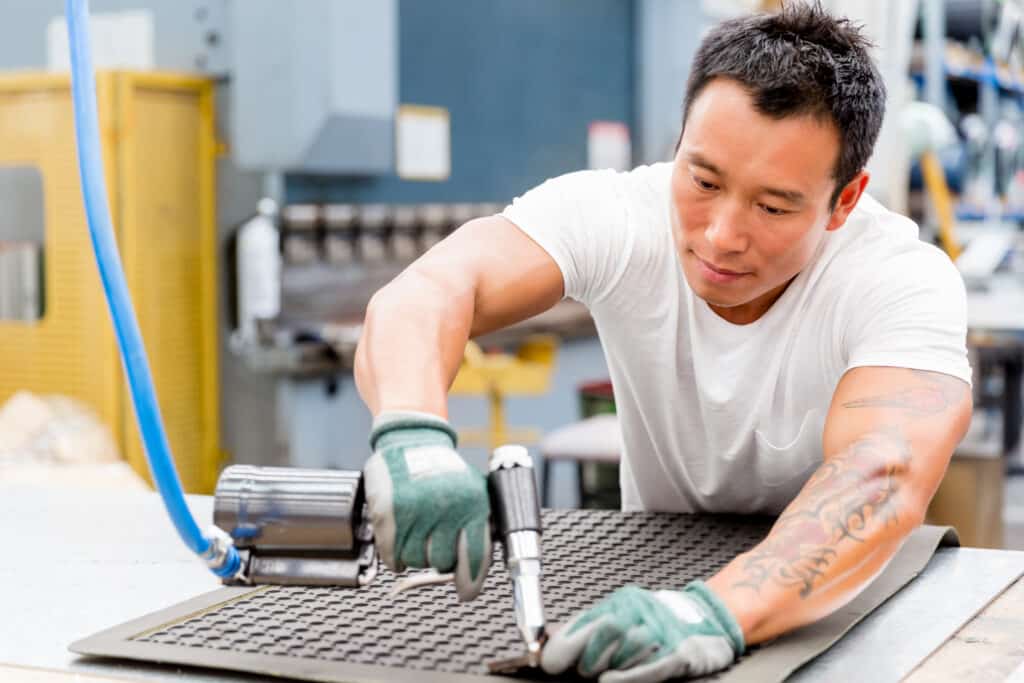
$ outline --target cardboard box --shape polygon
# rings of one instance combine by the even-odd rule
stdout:
[[[1004,541],[1003,517],[1005,476],[1005,461],[1001,456],[961,454],[954,455],[946,474],[928,509],[927,523],[954,526],[959,534],[961,544],[966,547],[1002,548]]]

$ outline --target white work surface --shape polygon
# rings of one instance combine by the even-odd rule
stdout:
[[[43,488],[18,490],[0,487],[0,536],[4,541],[3,559],[0,563],[0,663],[144,678],[172,679],[176,669],[149,667],[135,663],[83,659],[66,649],[75,639],[221,587],[219,580],[181,543],[156,493],[103,491],[87,492],[56,491]],[[212,497],[189,497],[189,503],[202,528],[212,519]],[[199,681],[224,680],[220,674],[190,678]]]
[[[149,680],[183,680],[181,669],[127,661],[81,658],[67,651],[68,644],[83,637],[218,588],[220,582],[180,543],[155,493],[75,492],[4,488],[0,485],[0,535],[4,540],[3,560],[0,564],[0,664]],[[865,658],[872,661],[873,680],[889,680],[884,671],[906,671],[940,643],[1024,570],[1024,552],[946,548],[911,585],[897,594],[806,670],[812,679],[854,680],[862,677]],[[188,681],[254,680],[251,676],[227,672],[189,669]],[[202,527],[211,519],[212,498],[190,497],[190,505]]]

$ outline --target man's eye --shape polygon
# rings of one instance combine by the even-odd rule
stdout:
[[[693,175],[693,180],[696,186],[700,189],[706,191],[712,191],[717,189],[717,185],[703,180]]]
[[[791,212],[789,211],[761,203],[761,208],[768,214],[774,216],[781,216],[786,215]]]

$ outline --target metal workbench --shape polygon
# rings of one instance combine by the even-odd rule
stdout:
[[[15,665],[152,680],[182,680],[180,669],[116,660],[82,659],[66,649],[74,640],[218,588],[220,583],[179,543],[155,493],[72,493],[41,490],[0,490],[0,530],[6,542],[0,569],[0,602],[4,607],[4,618],[0,622],[0,665]],[[797,675],[804,680],[854,680],[863,676],[863,654],[868,651],[875,662],[897,662],[919,661],[1024,571],[1024,553],[965,549],[942,549],[922,575],[853,630],[843,640]],[[249,675],[188,669],[188,681],[253,680]],[[189,502],[201,523],[210,519],[211,498],[191,497]]]

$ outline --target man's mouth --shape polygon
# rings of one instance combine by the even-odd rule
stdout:
[[[749,274],[749,271],[743,271],[724,268],[705,260],[693,252],[695,257],[700,265],[702,272],[707,279],[716,282],[730,282]]]

